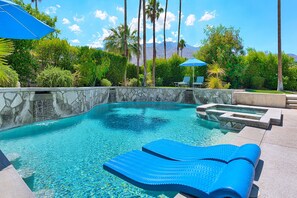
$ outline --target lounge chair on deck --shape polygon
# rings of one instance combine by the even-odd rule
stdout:
[[[190,77],[189,76],[185,76],[182,82],[178,82],[178,84],[177,82],[178,86],[189,86],[190,84]]]
[[[201,87],[203,85],[204,81],[204,76],[199,76],[195,79],[197,80],[193,83],[193,87],[196,86],[200,85],[199,86]]]
[[[154,141],[143,146],[142,150],[153,155],[167,159],[179,161],[207,160],[214,160],[223,162],[228,163],[233,160],[238,159],[243,159],[248,161],[253,164],[254,167],[256,167],[260,157],[261,151],[258,145],[254,144],[246,144],[239,147],[234,145],[228,144],[224,144],[212,146],[203,147],[193,146],[188,145],[178,142],[170,140],[164,139]]]
[[[176,191],[181,192],[198,197],[221,197],[244,198],[248,197],[252,187],[255,169],[253,165],[246,160],[241,159],[237,159],[227,163],[211,160],[183,161],[175,161],[162,158],[140,151],[132,151],[125,154],[118,156],[104,164],[103,168],[113,174],[139,187],[147,190],[166,191]]]

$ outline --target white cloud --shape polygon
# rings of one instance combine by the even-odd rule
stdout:
[[[96,10],[95,13],[95,17],[101,19],[101,20],[105,20],[106,19],[108,15],[107,12],[99,10]]]
[[[156,40],[156,43],[161,43],[163,42],[159,40],[159,37],[161,36],[157,36],[155,40]],[[153,43],[153,37],[146,42],[148,43]],[[162,37],[163,37],[163,36],[162,35]]]
[[[117,6],[116,10],[120,12],[124,13],[124,8],[122,7]]]
[[[101,34],[97,32],[97,38],[92,43],[88,44],[89,47],[94,48],[101,48],[103,47],[103,43],[104,39],[110,35],[110,31],[104,28],[102,28],[102,30],[103,34]]]
[[[81,32],[81,31],[80,27],[76,24],[69,26],[69,29],[73,32],[77,33]]]
[[[196,18],[194,14],[190,14],[187,18],[185,22],[186,26],[193,26],[195,21],[196,21]]]
[[[178,35],[178,32],[176,31],[172,31],[171,34],[175,37],[179,36]]]
[[[78,44],[81,42],[77,39],[75,39],[70,41],[73,43]]]
[[[49,15],[51,14],[55,14],[57,10],[57,7],[53,6],[49,6],[51,7],[47,7],[45,10],[45,13]]]
[[[115,25],[117,21],[118,17],[114,16],[109,16],[109,22],[113,23],[113,25]]]
[[[73,20],[78,23],[79,23],[84,21],[84,16],[79,17],[75,16],[74,15]]]
[[[69,19],[65,18],[62,19],[62,24],[66,25],[69,24],[70,24],[70,23]]]
[[[163,28],[164,23],[165,13],[161,13],[159,18],[156,22],[156,32],[158,32],[162,30]],[[176,20],[176,16],[172,13],[171,12],[167,12],[166,27],[166,28],[168,31],[171,27],[171,23]],[[153,27],[152,24],[147,24],[147,28],[150,29],[154,28]]]
[[[201,17],[199,21],[201,22],[204,21],[208,21],[215,18],[216,16],[216,11],[215,10],[211,12],[205,11],[204,15]]]
[[[60,8],[62,7],[58,4],[56,4],[57,9],[58,8]]]
[[[176,42],[176,40],[172,40],[174,39],[172,37],[168,37],[167,39],[166,37],[166,42]]]

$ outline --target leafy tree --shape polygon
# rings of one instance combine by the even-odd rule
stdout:
[[[15,49],[14,53],[8,57],[7,58],[8,62],[11,66],[19,75],[21,85],[23,85],[30,86],[31,82],[31,81],[35,82],[36,75],[35,73],[38,68],[38,61],[33,55],[32,51],[34,48],[36,42],[38,42],[39,41],[29,40],[12,40],[14,45]],[[25,4],[23,1],[19,0],[15,0],[13,1],[22,7],[22,8],[32,15],[46,24],[54,28],[57,21],[57,17],[53,17],[53,18],[48,15],[32,8],[33,7],[29,4]],[[59,30],[55,30],[57,31],[48,35],[44,38],[54,38],[59,32]]]
[[[207,37],[203,42],[203,46],[194,55],[195,57],[204,61],[208,63],[208,64],[217,63],[225,70],[226,74],[223,80],[230,82],[236,88],[241,86],[238,81],[242,76],[243,72],[243,68],[241,64],[241,60],[240,56],[244,54],[243,46],[241,37],[239,35],[239,30],[235,30],[233,27],[227,28],[221,25],[217,27],[212,27],[208,26],[204,31]]]
[[[46,39],[40,40],[37,44],[35,51],[35,54],[37,58],[41,63],[42,68],[44,68],[48,65],[50,65],[73,71],[73,66],[77,61],[77,55],[78,51],[77,48],[70,46],[70,44],[65,40],[61,40],[57,38],[53,38],[55,39]]]
[[[146,10],[147,18],[151,20],[151,22],[153,25],[153,59],[152,76],[152,85],[155,86],[155,79],[156,57],[156,29],[155,31],[156,25],[156,21],[159,17],[162,12],[163,12],[163,8],[160,7],[160,5],[159,1],[155,0],[149,0],[148,4],[147,5]]]
[[[184,39],[181,39],[179,43],[179,47],[181,52],[181,56],[182,58],[182,53],[185,46],[186,48],[186,43]]]
[[[109,36],[104,39],[105,48],[108,52],[112,52],[120,55],[125,56],[125,42],[124,37],[125,33],[124,29],[124,25],[121,25],[116,28],[112,28],[110,29],[111,33]],[[132,55],[133,54],[138,55],[136,54],[140,51],[139,50],[137,46],[137,40],[136,31],[131,32],[130,28],[127,28],[127,35],[128,49],[129,53],[128,58],[131,59]]]

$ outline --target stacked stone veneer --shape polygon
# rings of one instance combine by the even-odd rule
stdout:
[[[199,89],[177,88],[141,88],[119,87],[93,87],[91,88],[10,88],[0,89],[0,130],[14,127],[39,121],[61,118],[80,114],[88,111],[96,105],[111,102],[140,101],[172,102],[204,104],[212,102],[217,103],[232,104],[232,98],[233,90],[221,90]]]
[[[198,104],[216,103],[221,104],[233,104],[234,98],[233,94],[236,90],[227,89],[229,90],[223,89],[225,90],[215,89],[193,89],[193,92],[195,103]]]
[[[119,88],[117,89],[116,90],[116,101],[118,102],[133,101],[144,101],[163,102],[171,102],[186,103],[185,99],[185,95],[186,89],[165,88]]]

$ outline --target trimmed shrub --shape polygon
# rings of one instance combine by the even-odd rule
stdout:
[[[8,66],[0,64],[0,87],[16,87],[19,79],[18,76],[17,72]]]
[[[138,86],[137,83],[137,79],[135,78],[133,78],[129,80],[128,85],[128,86],[133,87],[137,87]],[[139,86],[141,83],[142,82],[139,82]]]
[[[99,82],[101,82],[101,86],[107,86],[108,87],[112,85],[112,83],[107,79],[103,79]]]
[[[71,87],[73,84],[73,77],[70,71],[66,70],[62,70],[61,68],[55,67],[49,67],[40,73],[37,77],[37,85],[41,87]]]

